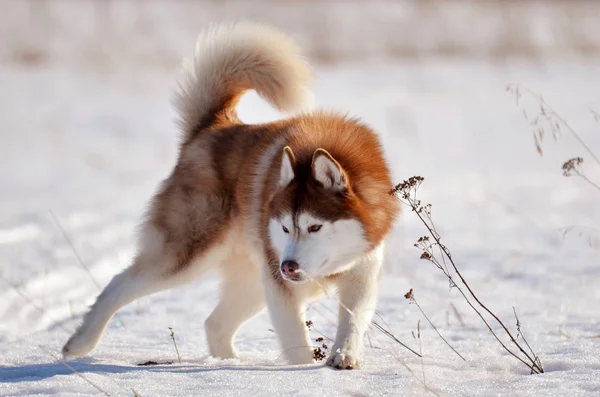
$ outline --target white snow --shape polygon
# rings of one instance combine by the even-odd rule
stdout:
[[[600,149],[600,126],[590,115],[589,108],[600,110],[600,60],[543,63],[511,62],[496,65],[485,62],[430,59],[419,62],[351,63],[316,69],[315,93],[318,104],[359,115],[381,133],[397,181],[417,174],[427,178],[419,196],[432,204],[434,217],[445,242],[478,295],[514,329],[513,306],[517,308],[525,335],[544,365],[547,373],[534,376],[504,352],[434,266],[421,260],[412,243],[425,232],[412,213],[407,210],[389,242],[386,269],[382,280],[378,312],[398,338],[418,350],[420,343],[411,336],[421,320],[423,360],[416,358],[376,330],[371,330],[360,371],[336,372],[320,365],[293,367],[284,365],[266,312],[248,322],[238,334],[237,345],[241,359],[222,361],[208,357],[203,322],[216,303],[217,281],[213,278],[139,300],[125,308],[110,324],[100,344],[90,357],[68,362],[72,368],[111,395],[173,396],[178,395],[322,395],[427,395],[422,381],[439,395],[591,395],[600,392],[600,264],[597,226],[600,222],[599,192],[579,178],[563,178],[561,164],[577,154],[587,159],[584,169],[589,178],[600,181],[600,171],[566,130],[556,143],[548,137],[543,158],[536,153],[530,129],[513,97],[504,91],[507,83],[521,83],[542,95],[598,153]],[[59,66],[26,69],[5,64],[0,70],[0,192],[0,395],[103,395],[57,359],[61,347],[98,291],[53,219],[54,214],[98,284],[102,287],[131,260],[136,225],[154,188],[176,162],[177,133],[170,101],[175,72],[157,68],[100,70]],[[329,299],[309,306],[308,315],[320,332],[331,337],[335,334],[335,300]],[[279,117],[254,95],[247,95],[239,109],[246,122],[257,122]],[[413,287],[418,302],[452,345],[468,359],[464,362],[457,358],[402,295]],[[563,227],[593,228],[591,240],[572,231],[563,238]],[[179,365],[167,327],[173,327],[183,362]],[[176,364],[140,367],[136,363],[173,360]],[[455,306],[466,324],[461,326],[450,305]],[[535,102],[524,102],[529,114],[535,114]]]

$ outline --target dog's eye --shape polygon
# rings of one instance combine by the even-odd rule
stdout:
[[[322,225],[318,224],[313,225],[309,226],[308,231],[310,233],[314,233],[319,231],[322,227]]]
[[[283,225],[282,224],[282,228],[284,232],[284,233],[289,234],[289,231],[287,227]]]

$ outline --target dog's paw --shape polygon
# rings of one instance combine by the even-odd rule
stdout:
[[[86,338],[78,332],[71,337],[63,347],[62,352],[63,358],[68,359],[82,357],[89,353],[95,347],[95,343]]]
[[[326,365],[338,369],[356,369],[360,368],[360,363],[357,355],[356,355],[351,352],[341,352],[333,352],[326,361]]]

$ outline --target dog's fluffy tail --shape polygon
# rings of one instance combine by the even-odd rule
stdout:
[[[193,61],[184,60],[182,77],[179,82],[179,89],[175,97],[175,101],[184,135],[184,141],[204,129],[221,120],[237,121],[235,107],[240,98],[247,90],[254,89],[262,97],[279,110],[287,112],[305,109],[310,105],[310,93],[307,87],[311,79],[311,72],[307,63],[299,53],[299,49],[290,38],[278,31],[267,27],[248,23],[217,25],[201,33],[197,43]]]

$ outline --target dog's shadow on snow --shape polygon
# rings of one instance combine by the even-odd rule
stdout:
[[[273,364],[269,365],[261,364],[254,365],[248,364],[204,364],[189,363],[177,364],[161,364],[148,366],[107,364],[86,359],[80,359],[64,363],[60,361],[50,363],[34,364],[18,366],[0,366],[0,383],[10,383],[28,381],[36,381],[51,378],[58,375],[73,375],[90,373],[105,374],[111,374],[143,371],[148,372],[197,373],[220,371],[257,371],[261,372],[282,371],[312,371],[327,368],[323,365],[306,365],[302,366],[280,365]]]

